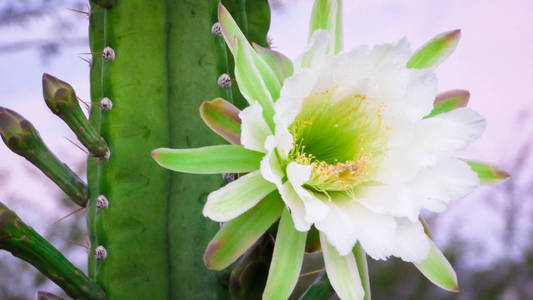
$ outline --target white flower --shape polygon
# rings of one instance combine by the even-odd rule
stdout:
[[[438,36],[412,55],[407,40],[343,52],[338,17],[338,0],[318,0],[313,13],[310,43],[294,64],[280,53],[255,45],[251,46],[223,6],[219,5],[219,20],[225,40],[235,58],[235,79],[241,92],[251,105],[240,111],[228,102],[219,98],[202,104],[201,115],[207,126],[233,144],[190,149],[159,149],[152,152],[158,164],[176,171],[204,174],[221,173],[240,173],[241,177],[209,195],[203,213],[213,220],[226,223],[209,244],[204,256],[207,267],[220,270],[227,267],[248,249],[270,226],[280,218],[264,299],[285,299],[290,295],[299,277],[308,230],[317,228],[329,281],[341,299],[363,299],[366,276],[358,276],[366,272],[365,252],[376,260],[396,256],[416,265],[432,282],[448,290],[457,290],[457,279],[452,267],[428,236],[419,216],[422,209],[437,212],[443,211],[449,202],[467,195],[481,183],[494,183],[507,177],[508,173],[489,165],[456,158],[457,153],[480,136],[485,127],[485,121],[479,114],[466,107],[469,92],[456,90],[437,96],[437,81],[433,69],[454,50],[460,31],[452,31]]]

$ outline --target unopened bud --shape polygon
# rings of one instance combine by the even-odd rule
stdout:
[[[55,77],[45,73],[42,78],[43,92],[43,96],[47,105],[53,113],[60,117],[72,130],[76,135],[82,144],[94,155],[98,157],[103,157],[108,149],[107,143],[105,141],[88,121],[80,106],[74,90],[71,85]]]

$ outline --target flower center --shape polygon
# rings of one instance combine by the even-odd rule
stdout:
[[[368,100],[364,95],[354,94],[339,98],[334,88],[310,96],[304,100],[301,111],[289,128],[289,130],[293,136],[295,145],[289,155],[289,159],[298,163],[312,166],[312,174],[310,179],[306,184],[319,192],[348,190],[367,180],[376,169],[386,150],[387,138],[387,130],[382,121],[382,113],[385,108],[385,104]]]

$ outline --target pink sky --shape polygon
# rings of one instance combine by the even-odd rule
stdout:
[[[438,33],[458,28],[462,29],[462,39],[456,51],[437,71],[441,91],[457,88],[468,89],[471,93],[470,105],[487,118],[488,126],[484,136],[467,150],[464,156],[506,165],[508,157],[513,155],[517,147],[531,136],[533,126],[528,122],[525,128],[516,128],[516,118],[519,112],[531,112],[533,92],[533,1],[525,0],[491,1],[485,0],[432,0],[379,0],[355,1],[345,0],[344,17],[345,50],[357,45],[393,42],[405,36],[411,41],[412,49],[416,48]],[[50,147],[70,164],[80,163],[85,155],[63,138],[74,138],[61,121],[50,113],[42,100],[40,81],[43,72],[48,72],[70,82],[83,99],[88,99],[88,67],[76,54],[89,51],[86,47],[64,48],[62,55],[46,67],[41,64],[37,55],[32,52],[12,53],[0,55],[0,104],[21,112],[35,124]],[[29,164],[0,145],[0,171],[10,170],[13,176],[0,191],[2,201],[10,195],[15,197],[9,204],[41,232],[55,220],[65,213],[55,209],[53,193],[58,191],[39,172],[27,173],[33,168]],[[270,35],[277,49],[294,58],[306,45],[308,22],[312,4],[312,0],[285,0],[283,10],[273,11]],[[475,210],[477,216],[467,219],[462,225],[466,236],[489,236],[500,230],[501,225],[494,210],[480,208],[485,206],[483,197],[490,189],[483,188],[478,192],[451,205],[449,217],[442,221],[444,227],[454,227],[452,216]],[[0,43],[44,37],[48,32],[49,20],[31,22],[27,28],[4,28],[0,30]],[[80,36],[87,34],[87,18],[78,16],[79,26],[71,35]],[[22,198],[29,199],[31,203],[12,201]],[[495,252],[503,250],[494,245]],[[495,242],[488,240],[484,244],[490,244]]]

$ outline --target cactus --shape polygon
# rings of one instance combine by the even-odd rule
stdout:
[[[87,277],[74,267],[40,236],[26,226],[23,233],[39,242],[21,244],[34,256],[25,256],[3,245],[10,236],[0,231],[0,245],[30,263],[61,286],[74,299],[230,299],[229,287],[221,283],[219,274],[204,267],[202,254],[209,241],[219,228],[217,224],[205,221],[201,213],[208,192],[223,185],[223,178],[212,174],[199,180],[194,176],[171,173],[157,165],[149,154],[157,147],[184,147],[205,145],[220,141],[202,122],[198,114],[198,109],[203,100],[223,97],[241,108],[246,103],[233,81],[233,63],[222,36],[216,32],[218,0],[200,1],[153,1],[133,0],[129,1],[95,0],[91,2],[89,34],[92,59],[90,79],[91,89],[91,107],[88,121],[82,113],[73,86],[48,74],[43,74],[43,95],[50,110],[65,121],[88,151],[86,184],[48,150],[33,126],[16,113],[0,107],[0,133],[8,146],[38,167],[55,182],[79,205],[88,207],[87,226],[91,243]],[[263,47],[267,47],[266,38],[270,20],[268,0],[228,0],[223,2],[236,15],[248,38]],[[9,222],[11,229],[18,228],[16,215],[0,205],[1,218],[0,230]],[[61,266],[67,269],[60,277],[69,284],[60,284],[54,272]],[[38,299],[53,299],[54,295],[39,291]],[[38,255],[39,251],[48,251],[56,256]],[[59,267],[56,258],[61,258]]]

